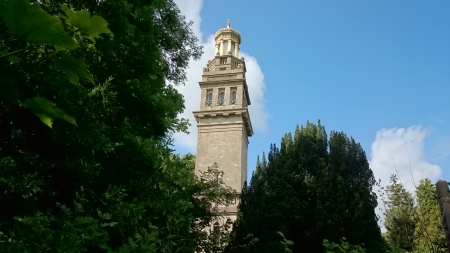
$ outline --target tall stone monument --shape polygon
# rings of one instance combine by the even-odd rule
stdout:
[[[252,136],[253,132],[248,108],[250,100],[246,78],[246,70],[244,58],[239,58],[239,46],[241,42],[241,34],[231,27],[228,19],[227,27],[218,30],[214,36],[215,40],[215,57],[209,61],[203,70],[202,79],[199,83],[201,90],[201,97],[200,110],[192,112],[197,122],[198,136],[195,171],[206,171],[211,164],[217,163],[220,172],[220,176],[226,185],[231,187],[239,193],[231,204],[222,208],[226,213],[227,217],[235,222],[237,215],[237,207],[242,187],[247,178],[247,161],[248,137]]]

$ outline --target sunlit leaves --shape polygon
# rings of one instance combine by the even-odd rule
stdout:
[[[386,191],[387,199],[382,200],[387,208],[385,211],[385,220],[384,224],[388,232],[388,241],[392,243],[396,247],[400,248],[407,251],[412,251],[414,247],[413,241],[414,239],[414,231],[416,227],[417,208],[414,205],[414,200],[410,192],[406,190],[395,174],[390,176],[390,183],[386,188],[385,193]]]
[[[414,240],[415,252],[425,253],[438,252],[446,252],[447,245],[445,233],[441,226],[441,212],[438,201],[436,199],[436,188],[431,183],[430,179],[422,179],[416,187],[417,218],[416,220],[417,224],[414,234]]]
[[[203,243],[205,229],[214,215],[207,204],[192,197],[198,190],[211,197],[218,196],[216,188],[205,191],[203,187],[216,187],[217,183],[196,185],[194,181],[194,161],[167,163],[161,164],[161,160],[169,154],[170,133],[175,129],[177,116],[184,106],[182,96],[164,82],[168,71],[162,67],[165,55],[179,64],[172,66],[180,72],[189,61],[192,32],[180,23],[181,16],[172,1],[116,1],[28,0],[61,20],[65,31],[79,46],[75,50],[63,49],[59,51],[51,44],[30,41],[11,32],[0,15],[0,51],[7,49],[0,59],[0,88],[11,90],[16,89],[19,96],[0,100],[0,168],[0,177],[10,181],[0,183],[3,196],[0,201],[0,217],[1,229],[0,241],[11,241],[0,246],[2,252],[195,252],[196,243]],[[42,182],[41,192],[19,188],[26,180],[23,175],[36,175],[32,182]],[[93,17],[94,13],[111,22],[110,28],[115,36],[98,42],[106,24]],[[85,20],[69,18],[59,4],[68,4],[76,17],[90,18],[90,24],[84,24]],[[58,122],[57,118],[71,121],[70,115],[76,117],[79,127],[75,128],[65,122]],[[12,65],[6,54],[21,50],[13,54],[21,58],[21,62]],[[154,23],[154,14],[164,15],[166,22]],[[105,82],[110,76],[115,80],[110,84]],[[42,124],[35,114],[52,127]],[[28,99],[36,96],[49,100]],[[12,162],[6,161],[3,157],[12,157]],[[96,85],[88,83],[95,79]],[[97,42],[94,48],[92,37]],[[20,217],[21,223],[13,218]],[[86,16],[88,7],[91,14]],[[98,210],[104,215],[97,215]]]
[[[68,49],[76,49],[79,45],[77,35],[88,39],[95,44],[95,39],[100,38],[99,34],[106,33],[111,33],[107,26],[107,22],[101,16],[95,16],[91,17],[89,12],[84,10],[80,11],[74,11],[64,5],[60,5],[66,15],[60,17],[51,15],[44,11],[38,3],[30,4],[29,0],[0,0],[0,15],[3,19],[7,28],[17,37],[25,40],[31,43],[54,46],[55,50],[58,54],[54,55],[54,62],[55,67],[65,73],[71,83],[78,84],[80,77],[86,78],[89,82],[94,83],[94,79],[92,75],[87,72],[87,64],[82,60],[76,59],[66,52],[59,52]],[[42,122],[51,127],[54,119],[61,119],[69,122],[75,125],[75,120],[46,99],[39,97],[27,100],[22,105],[29,109],[40,118]],[[4,58],[9,60],[10,64],[16,64],[22,61],[16,54],[25,50],[36,50],[28,46],[24,48],[10,53],[5,49],[0,52],[0,58]],[[5,98],[17,105],[17,99],[11,99],[9,94],[14,87],[0,87]]]
[[[37,97],[26,100],[23,105],[37,116],[39,117],[42,122],[52,128],[53,120],[58,119],[64,120],[76,126],[76,122],[74,118],[70,116],[62,110],[56,107],[56,105],[48,100],[42,97]]]
[[[28,0],[0,0],[0,14],[3,18],[7,27],[19,38],[24,38],[31,42],[45,44],[49,44],[61,49],[67,48],[68,49],[73,49],[78,46],[71,36],[65,31],[62,21],[58,18],[47,13],[37,4],[30,4]]]
[[[101,33],[111,33],[107,26],[107,22],[102,17],[98,16],[90,17],[90,13],[86,10],[80,11],[73,11],[65,5],[60,5],[67,16],[67,22],[73,25],[74,31],[65,26],[61,19],[47,13],[37,4],[30,4],[28,0],[0,0],[0,16],[2,16],[8,28],[19,38],[24,38],[31,42],[43,44],[49,44],[54,46],[57,51],[65,49],[73,49],[79,46],[77,42],[71,35],[71,33],[76,33],[88,39],[95,44],[95,39],[99,38]]]
[[[88,39],[95,44],[95,39],[100,38],[99,34],[106,33],[111,33],[107,26],[107,22],[101,17],[96,15],[91,17],[89,11],[81,11],[75,12],[66,6],[61,4],[61,7],[67,16],[68,17],[67,21],[78,28],[81,36],[83,36]]]
[[[366,251],[362,246],[358,245],[354,245],[347,242],[345,237],[343,237],[340,242],[341,243],[337,243],[331,242],[326,239],[323,240],[323,245],[324,245],[326,249],[326,253],[365,253]]]

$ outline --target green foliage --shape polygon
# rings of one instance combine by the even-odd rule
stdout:
[[[390,181],[390,185],[387,186],[385,190],[387,194],[387,199],[383,199],[384,205],[386,206],[385,215],[385,226],[388,232],[387,234],[389,242],[396,247],[403,249],[409,252],[413,250],[414,231],[415,231],[417,222],[416,217],[416,209],[414,206],[414,200],[410,193],[406,191],[402,184],[398,182],[396,175],[392,175]]]
[[[346,240],[344,236],[339,243],[336,243],[330,242],[326,239],[323,240],[323,245],[324,245],[326,249],[326,253],[365,253],[366,251],[364,248],[359,245],[355,245],[349,244]]]
[[[47,13],[43,10],[39,4],[30,4],[29,0],[17,0],[13,1],[7,0],[0,0],[0,15],[4,20],[6,27],[10,29],[16,37],[38,44],[48,44],[54,46],[57,51],[65,49],[76,49],[81,44],[72,35],[77,35],[88,39],[95,44],[95,39],[100,38],[99,34],[110,33],[106,22],[102,17],[95,15],[91,17],[89,11],[73,11],[65,5],[60,5],[67,17],[63,16],[58,17]]]
[[[100,38],[100,34],[106,33],[110,33],[110,31],[107,27],[107,23],[102,17],[95,15],[92,17],[90,17],[90,13],[87,11],[81,11],[77,12],[72,10],[65,5],[61,5],[62,9],[68,18],[67,18],[66,22],[74,27],[73,32],[79,36],[84,37],[88,39],[95,45],[95,39]]]
[[[287,240],[282,232],[278,231],[277,230],[277,234],[281,237],[281,242],[280,240],[281,247],[279,252],[289,253],[293,253],[292,252],[291,248],[292,249],[294,244],[291,240]]]
[[[382,234],[383,239],[388,247],[389,248],[387,252],[394,253],[406,253],[408,252],[403,249],[398,247],[395,243],[391,241],[389,237],[388,232],[386,232]]]
[[[60,18],[54,16],[47,13],[37,4],[30,4],[28,0],[18,0],[14,1],[6,0],[0,0],[0,15],[4,20],[6,27],[10,29],[16,37],[27,40],[31,42],[42,44],[49,44],[61,49],[75,49],[78,45],[69,34],[65,31],[64,26]]]
[[[86,11],[74,12],[64,5],[61,6],[66,13],[67,17],[63,16],[57,17],[49,14],[43,10],[39,4],[32,4],[27,0],[18,0],[12,1],[0,0],[0,15],[3,19],[6,27],[11,31],[14,37],[25,41],[24,48],[9,53],[8,49],[4,49],[0,55],[0,58],[7,57],[11,64],[20,63],[21,59],[16,54],[18,53],[32,55],[33,51],[39,50],[39,48],[32,48],[31,43],[37,44],[41,51],[46,45],[54,46],[56,52],[66,49],[74,49],[78,47],[80,43],[77,37],[90,39],[93,44],[101,33],[110,33],[105,20],[97,15],[90,18],[90,14]],[[0,92],[3,97],[15,104],[31,110],[47,126],[52,127],[53,119],[62,119],[76,125],[73,117],[69,116],[62,110],[54,106],[56,105],[43,97],[35,97],[27,100],[22,104],[18,98],[11,98],[11,90],[17,90],[14,84],[10,84],[0,88]],[[79,76],[83,77],[94,83],[93,77],[86,71],[87,67],[83,60],[76,59],[64,52],[57,54],[49,52],[54,59],[54,67],[64,72],[72,83],[78,84]],[[8,48],[8,45],[1,44],[0,48]],[[8,76],[9,72],[3,72],[2,76]],[[5,77],[6,81],[11,78]],[[32,79],[28,82],[36,81]]]
[[[183,98],[171,84],[185,80],[184,70],[190,59],[200,57],[201,51],[189,25],[171,0],[138,1],[113,0],[109,1],[67,0],[25,2],[17,0],[17,9],[10,8],[13,1],[1,0],[0,40],[0,89],[0,156],[0,247],[2,252],[193,252],[216,245],[205,231],[216,217],[213,203],[225,203],[232,193],[222,184],[194,178],[194,157],[171,155],[171,137],[174,132],[186,129],[187,122],[176,117],[184,108]],[[38,28],[31,25],[29,18],[45,17],[46,21]],[[33,34],[32,40],[24,34],[17,34],[14,27],[20,32],[22,22]],[[56,32],[70,38],[71,44],[64,40],[53,42]],[[12,56],[20,58],[19,63],[11,64],[7,57],[17,62]],[[78,128],[54,118],[76,123]],[[113,36],[105,32],[106,22]],[[52,123],[50,128],[40,122],[42,118],[47,124]]]
[[[87,67],[87,65],[81,60],[76,59],[69,55],[64,53],[59,53],[58,56],[54,60],[55,67],[64,72],[67,76],[70,82],[74,84],[78,84],[79,82],[79,77],[83,77],[90,81],[90,82],[94,84],[95,83],[93,77],[86,71]]]
[[[432,253],[447,252],[447,243],[444,231],[441,224],[441,215],[439,205],[436,199],[436,188],[431,183],[429,179],[422,179],[416,189],[417,215],[417,223],[414,235],[414,240],[415,252]]]
[[[386,206],[386,218],[385,225],[388,231],[385,235],[387,241],[392,249],[391,252],[397,252],[401,253],[408,252],[433,253],[446,252],[447,248],[445,235],[441,225],[441,216],[438,203],[436,200],[436,191],[429,179],[422,179],[416,187],[416,206],[410,192],[406,191],[395,175],[391,175],[391,184],[385,188],[387,199],[382,200]]]
[[[60,109],[56,108],[55,104],[42,97],[35,97],[31,99],[27,99],[24,103],[23,106],[28,109],[40,118],[40,120],[50,127],[52,127],[53,119],[59,119],[64,120],[76,126],[76,122],[74,118],[68,115]]]
[[[286,239],[294,243],[290,247],[293,252],[324,252],[323,238],[335,242],[344,236],[351,245],[366,245],[367,252],[386,252],[387,246],[381,236],[374,209],[377,205],[376,196],[372,189],[375,181],[364,152],[359,144],[341,132],[332,131],[328,137],[324,128],[320,123],[314,124],[308,122],[305,127],[297,128],[293,134],[288,133],[282,138],[281,149],[272,144],[268,158],[263,154],[262,159],[258,160],[256,169],[249,186],[244,187],[241,197],[240,208],[241,214],[232,233],[232,241],[226,252],[281,252],[277,231],[282,232]]]
[[[20,58],[15,55],[11,55],[6,58],[11,62],[11,64],[19,63],[21,60]]]

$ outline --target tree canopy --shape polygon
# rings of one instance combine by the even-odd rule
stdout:
[[[385,224],[388,234],[388,239],[393,245],[409,252],[413,250],[414,231],[416,227],[416,214],[415,216],[416,209],[414,205],[414,200],[412,196],[402,185],[396,175],[391,175],[390,184],[386,188],[387,198],[384,202],[386,206],[385,217],[386,215]]]
[[[442,224],[441,214],[439,205],[436,199],[436,189],[429,179],[421,179],[416,188],[417,218],[417,223],[414,238],[414,244],[417,252],[431,253],[446,252],[447,250],[447,242]]]
[[[188,121],[176,118],[184,109],[184,97],[174,88],[186,80],[185,70],[190,59],[199,59],[202,51],[192,30],[172,0],[114,0],[102,1],[80,0],[0,0],[0,207],[0,252],[220,252],[227,243],[226,252],[322,252],[332,250],[375,253],[387,249],[378,227],[374,209],[378,202],[372,190],[375,180],[361,146],[342,132],[331,131],[329,138],[322,125],[309,123],[284,136],[280,148],[272,144],[267,158],[264,153],[249,184],[243,188],[239,216],[230,238],[224,233],[210,233],[210,225],[219,218],[217,206],[223,206],[234,197],[233,191],[220,180],[214,180],[217,169],[212,165],[208,171],[194,175],[195,156],[190,155],[176,156],[171,149],[173,132],[187,131]],[[411,203],[412,198],[393,183],[388,221],[391,241],[406,249],[411,245],[426,253],[431,241],[437,250],[443,242],[442,234],[420,239],[437,231],[438,215],[429,181],[423,181],[417,189],[419,207],[413,212],[424,225],[407,222],[412,228],[405,237],[398,222],[396,200],[407,200],[407,207],[415,210]]]
[[[258,165],[249,185],[244,187],[240,208],[240,215],[233,231],[233,240],[228,248],[228,252],[283,252],[288,249],[294,252],[325,252],[323,240],[338,243],[344,237],[351,245],[361,245],[368,252],[385,252],[386,246],[380,232],[374,210],[377,205],[376,195],[372,190],[375,180],[366,158],[365,153],[359,144],[342,132],[331,131],[329,138],[319,120],[318,124],[308,123],[303,127],[297,127],[293,134],[287,132],[282,139],[280,149],[272,143],[267,161],[264,153]],[[285,240],[293,242],[293,246],[285,244]]]
[[[411,193],[406,190],[400,180],[396,175],[392,175],[390,184],[385,189],[387,197],[383,201],[386,207],[385,216],[385,225],[387,229],[386,238],[391,247],[394,252],[409,252],[432,253],[447,252],[446,238],[441,223],[441,216],[438,202],[436,199],[436,189],[431,183],[429,179],[421,179],[419,183],[416,187],[415,202]]]
[[[208,182],[194,176],[194,156],[181,157],[171,154],[172,132],[186,130],[187,122],[176,117],[184,108],[184,100],[174,87],[186,80],[184,71],[190,59],[198,59],[201,53],[196,37],[172,0],[139,1],[119,0],[104,1],[70,0],[46,1],[0,0],[0,73],[2,93],[0,97],[0,197],[0,248],[5,252],[190,252],[209,246],[207,228],[215,214],[211,203],[225,201],[230,192],[220,184]]]

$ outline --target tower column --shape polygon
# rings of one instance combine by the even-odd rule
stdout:
[[[223,47],[223,40],[220,40],[220,55],[223,55],[224,54],[223,49],[224,45]]]
[[[216,56],[219,51],[219,45],[217,42],[215,45],[215,54]]]
[[[237,43],[235,43],[235,54],[234,54],[237,59],[239,55],[239,48]]]
[[[213,97],[212,104],[213,106],[217,106],[217,104],[219,96],[219,89],[217,88],[213,88]]]
[[[231,49],[231,39],[229,39],[228,42],[228,49],[226,53],[227,55],[229,51],[230,53]]]
[[[207,90],[205,89],[201,89],[201,95],[200,104],[201,102],[200,107],[201,109],[205,107],[206,100],[207,96]]]
[[[224,94],[225,96],[224,97],[226,105],[227,103],[228,105],[231,97],[230,94],[230,87],[226,87],[225,90],[225,94]]]

